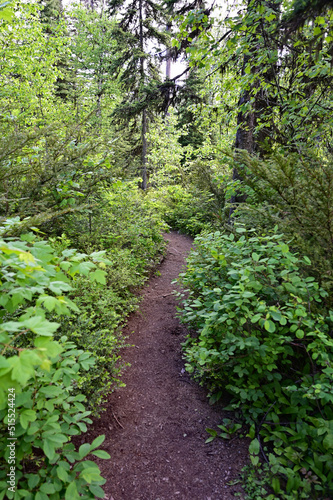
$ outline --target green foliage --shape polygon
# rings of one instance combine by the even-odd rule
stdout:
[[[70,97],[75,98],[78,107],[89,107],[93,109],[96,124],[100,132],[107,133],[105,128],[110,126],[110,122],[107,118],[107,115],[120,98],[118,84],[113,71],[116,55],[116,42],[114,34],[115,21],[107,15],[103,9],[100,11],[88,8],[81,4],[71,4],[67,6],[70,21],[69,27],[72,33],[69,43],[72,56],[70,63],[75,76],[75,84],[72,89]]]
[[[121,384],[119,377],[124,366],[120,358],[120,350],[125,344],[125,339],[122,334],[120,328],[128,314],[137,307],[139,300],[136,291],[148,277],[149,272],[158,260],[165,246],[161,233],[164,226],[156,209],[152,208],[134,183],[114,183],[109,193],[104,195],[104,203],[98,205],[98,209],[86,213],[86,217],[72,217],[71,226],[67,227],[69,236],[78,245],[89,253],[94,249],[104,248],[107,253],[109,265],[99,264],[98,269],[90,273],[99,280],[94,282],[83,276],[77,277],[73,284],[73,290],[70,295],[81,310],[80,314],[63,319],[58,335],[67,334],[79,348],[90,351],[95,359],[95,363],[88,373],[82,373],[77,388],[86,395],[89,402],[89,408],[96,416],[103,410],[102,405],[110,391]],[[56,240],[54,244],[67,246],[71,243],[63,237]]]
[[[115,266],[113,262],[107,272],[104,285],[92,283],[86,278],[80,277],[75,281],[73,295],[76,303],[80,308],[81,314],[63,319],[59,335],[64,331],[80,348],[91,352],[95,360],[94,366],[86,373],[81,373],[76,389],[86,395],[89,409],[97,416],[103,410],[102,403],[106,401],[108,394],[118,386],[123,385],[119,378],[125,365],[120,360],[120,349],[126,345],[124,336],[121,334],[120,327],[128,314],[136,308],[139,299],[132,294],[126,286],[133,285],[134,279],[124,284],[121,280],[122,275],[119,271],[118,265],[128,266],[128,260],[124,259]]]
[[[110,53],[106,53],[112,21],[76,8],[75,31],[74,40],[68,37],[69,20],[60,15],[61,5],[56,1],[43,4],[14,2],[15,14],[10,22],[2,23],[0,27],[1,53],[0,99],[2,111],[0,117],[1,142],[0,169],[0,218],[19,216],[21,220],[31,217],[25,229],[32,225],[41,226],[50,234],[63,232],[67,214],[89,207],[96,199],[99,185],[107,186],[121,170],[124,160],[118,161],[127,145],[121,140],[116,155],[112,144],[114,140],[113,130],[106,115],[110,113],[116,99],[117,84],[109,77]],[[82,51],[86,50],[88,42],[89,49],[82,60]]]
[[[214,429],[207,428],[206,430],[211,436],[206,440],[206,444],[212,441],[217,437],[220,437],[224,439],[230,439],[235,436],[234,435],[238,434],[242,427],[242,424],[238,423],[235,422],[228,418],[224,418],[223,420],[223,424],[217,426],[222,432],[219,433]]]
[[[85,396],[73,389],[79,384],[82,370],[89,370],[96,362],[89,352],[79,349],[64,336],[58,341],[52,340],[60,324],[49,319],[59,319],[63,316],[79,311],[75,303],[64,295],[72,289],[71,282],[78,273],[100,282],[106,275],[105,271],[98,269],[99,264],[108,265],[109,261],[104,257],[104,252],[94,252],[90,257],[73,249],[67,249],[57,253],[50,244],[31,233],[23,235],[20,239],[0,240],[0,260],[1,264],[0,337],[1,350],[0,363],[0,410],[1,444],[0,448],[1,474],[1,498],[15,498],[19,495],[29,499],[46,498],[50,495],[55,499],[79,498],[81,494],[86,498],[104,497],[100,485],[105,483],[96,464],[85,459],[91,452],[102,458],[109,458],[105,452],[96,450],[103,441],[102,435],[91,444],[86,443],[76,452],[74,445],[70,443],[71,437],[86,431],[90,412],[86,411]],[[16,482],[17,492],[10,490],[7,478],[9,463],[16,467]],[[10,449],[7,445],[9,436],[16,437],[14,459],[10,454]]]
[[[291,246],[302,254],[308,255],[311,260],[311,272],[329,292],[332,288],[332,279],[333,261],[332,246],[333,230],[331,214],[333,209],[333,201],[331,185],[333,181],[333,159],[332,155],[315,154],[312,150],[303,150],[296,154],[290,154],[276,153],[264,160],[249,155],[243,151],[238,152],[236,160],[237,168],[243,177],[242,190],[247,193],[246,203],[239,205],[236,215],[247,227],[255,227],[259,230],[264,230],[278,224],[281,229],[288,239],[292,239]],[[233,154],[229,152],[229,157]]]
[[[4,1],[0,6],[0,19],[7,21],[9,21],[11,20],[13,16],[13,12],[11,6],[11,2],[9,1]]]
[[[136,308],[138,299],[131,297],[121,299],[112,289],[93,285],[87,279],[81,279],[76,282],[75,301],[80,307],[81,315],[62,320],[61,330],[67,333],[77,346],[90,352],[93,356],[95,361],[93,366],[86,372],[81,373],[75,389],[87,397],[87,407],[96,417],[104,410],[102,405],[106,401],[107,397],[116,387],[123,386],[120,377],[125,366],[120,357],[120,350],[126,345],[124,336],[122,335],[119,327],[130,312]]]
[[[276,233],[266,236],[251,235],[241,226],[236,226],[236,235],[224,235],[218,232],[196,238],[196,250],[189,256],[187,272],[181,275],[181,284],[189,291],[188,298],[183,298],[183,320],[199,331],[198,337],[189,337],[184,346],[188,371],[208,385],[212,393],[226,391],[233,397],[228,409],[241,410],[246,422],[252,426],[249,435],[253,440],[250,447],[251,459],[254,466],[258,466],[260,450],[270,464],[271,473],[285,485],[286,492],[298,498],[306,498],[311,494],[319,496],[332,493],[333,483],[332,441],[333,431],[332,423],[333,419],[331,386],[333,375],[333,343],[330,335],[333,315],[320,314],[320,304],[327,294],[311,277],[303,278],[299,271],[301,266],[310,264],[309,258],[302,259],[290,251],[282,236]]]
[[[89,136],[84,132],[84,127],[88,121],[84,120],[79,124],[68,123],[64,126],[55,122],[52,127],[42,128],[36,133],[30,133],[14,134],[4,138],[1,143],[2,151],[0,162],[0,177],[3,183],[1,193],[4,200],[0,214],[7,217],[16,214],[22,218],[38,216],[29,225],[38,225],[62,216],[67,212],[80,209],[88,203],[96,190],[96,183],[110,180],[110,164],[107,158],[108,151],[102,152],[102,144],[97,138]],[[27,165],[33,166],[33,171],[26,175]]]
[[[255,467],[252,465],[246,466],[244,467],[241,475],[243,484],[243,488],[246,495],[244,498],[247,500],[253,499],[254,500],[275,500],[278,498],[282,498],[292,500],[295,496],[287,496],[282,493],[284,492],[278,491],[280,496],[276,498],[276,495],[272,493],[271,485],[272,481],[271,477],[269,473],[269,468],[267,464],[259,464]],[[241,496],[241,494],[237,494],[234,496]]]
[[[79,377],[79,370],[87,370],[95,363],[89,353],[77,349],[75,345],[63,337],[59,343],[39,338],[34,342],[42,350],[50,355],[50,365],[48,370],[37,368],[34,372],[34,378],[28,381],[13,401],[8,403],[9,411],[3,404],[0,413],[2,431],[0,441],[2,469],[0,480],[1,490],[9,498],[14,498],[14,494],[8,490],[7,476],[10,456],[8,445],[7,427],[15,431],[14,435],[18,438],[15,444],[17,493],[29,499],[38,498],[38,492],[42,499],[51,493],[53,499],[76,498],[83,494],[87,498],[95,498],[95,492],[100,491],[99,497],[103,498],[103,491],[100,486],[105,483],[96,464],[92,461],[84,460],[89,453],[104,458],[110,458],[105,452],[96,450],[104,440],[99,439],[92,443],[83,445],[76,452],[74,445],[70,443],[71,437],[86,431],[90,412],[86,411],[85,398],[82,394],[73,395],[73,388]],[[9,410],[14,407],[14,414]]]
[[[194,188],[188,189],[176,185],[164,189],[159,192],[165,206],[162,208],[164,220],[173,228],[190,235],[195,235],[201,232],[202,230],[211,228],[212,224],[215,219],[215,206],[212,194]]]
[[[150,128],[147,138],[149,145],[149,153],[147,156],[149,181],[156,187],[160,187],[166,185],[173,185],[181,182],[182,175],[181,162],[185,154],[185,150],[179,143],[181,132],[176,129],[177,120],[174,110],[171,110],[165,120],[155,119],[155,123]]]
[[[159,209],[155,206],[139,191],[135,182],[126,181],[124,182],[118,181],[113,183],[108,191],[103,193],[101,202],[93,209],[84,213],[84,217],[74,216],[68,229],[68,236],[81,248],[90,249],[95,248],[107,250],[115,268],[113,272],[114,282],[119,284],[121,289],[125,289],[131,286],[128,282],[134,279],[132,285],[136,285],[135,280],[141,281],[139,275],[143,273],[149,263],[153,265],[159,253],[164,247],[161,231],[166,228],[161,219]],[[126,270],[125,259],[127,259],[129,270]],[[131,276],[126,275],[129,271]],[[123,273],[118,276],[118,272]],[[132,276],[137,273],[137,277]]]

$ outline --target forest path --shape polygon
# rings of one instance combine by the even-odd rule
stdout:
[[[210,406],[204,390],[191,380],[184,370],[184,363],[182,359],[181,345],[187,330],[175,317],[177,302],[171,291],[176,287],[171,283],[181,271],[192,244],[192,238],[173,232],[164,236],[169,241],[166,258],[159,267],[161,275],[152,277],[142,291],[144,297],[139,311],[131,315],[123,333],[129,336],[129,343],[135,346],[125,349],[122,356],[123,360],[131,364],[122,378],[126,385],[110,395],[106,410],[90,431],[95,435],[106,434],[106,439],[102,447],[110,453],[112,459],[99,462],[102,474],[107,480],[104,489],[109,500],[222,500],[235,499],[234,493],[241,490],[240,484],[229,486],[230,481],[235,479],[247,461],[247,443],[237,439],[227,442],[217,439],[206,445],[205,440],[208,436],[204,428],[220,425],[223,415],[221,409]]]

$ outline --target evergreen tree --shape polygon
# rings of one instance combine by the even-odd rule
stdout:
[[[118,121],[122,123],[131,121],[135,123],[140,119],[142,189],[147,189],[147,129],[152,110],[161,108],[163,100],[161,89],[162,80],[159,68],[161,58],[166,55],[166,47],[170,38],[167,30],[168,20],[167,14],[161,3],[154,1],[143,0],[127,2],[123,0],[110,0],[107,5],[111,15],[116,15],[119,20],[114,31],[118,44],[113,70],[119,77],[124,93],[124,97],[114,114]]]
[[[64,21],[64,12],[62,0],[47,0],[43,1],[40,1],[41,6],[40,15],[41,21],[44,27],[44,30],[47,36],[56,35],[59,29],[60,24]],[[55,87],[56,91],[56,95],[64,100],[69,100],[69,95],[74,84],[74,71],[68,57],[63,53],[59,58],[57,64],[60,74],[57,78]]]

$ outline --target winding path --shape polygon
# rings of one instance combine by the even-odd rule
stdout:
[[[110,453],[112,460],[99,462],[103,476],[108,480],[104,487],[108,500],[224,500],[235,499],[234,493],[241,490],[240,484],[230,485],[237,477],[242,467],[247,461],[247,445],[238,439],[228,442],[217,440],[209,444],[204,444],[207,437],[205,427],[214,427],[222,421],[223,413],[220,409],[210,406],[204,390],[191,380],[185,372],[180,348],[187,330],[175,317],[177,301],[172,294],[174,287],[171,283],[181,271],[193,241],[188,237],[173,232],[165,236],[169,243],[166,257],[159,269],[161,275],[152,277],[143,291],[144,298],[139,311],[131,315],[124,332],[134,346],[126,349],[122,356],[125,361],[131,364],[122,378],[127,387],[117,389],[110,397],[106,411],[93,427],[93,435],[106,434],[106,440],[102,447]]]

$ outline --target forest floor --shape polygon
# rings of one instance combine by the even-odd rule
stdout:
[[[177,302],[172,292],[176,286],[171,284],[181,271],[192,244],[192,238],[173,232],[164,236],[168,241],[167,255],[159,268],[160,275],[152,277],[142,291],[143,299],[139,310],[131,315],[124,330],[132,347],[125,348],[121,358],[131,365],[121,377],[126,386],[118,389],[110,395],[106,408],[100,419],[95,420],[88,433],[89,439],[105,433],[106,439],[102,446],[111,456],[110,460],[97,460],[107,483],[103,486],[108,500],[224,500],[235,499],[234,493],[240,492],[240,498],[244,498],[238,476],[242,468],[248,461],[248,440],[236,438],[230,441],[217,439],[206,445],[207,436],[206,427],[215,428],[225,415],[221,407],[209,405],[205,390],[192,381],[184,369],[181,346],[188,331],[175,316]]]

